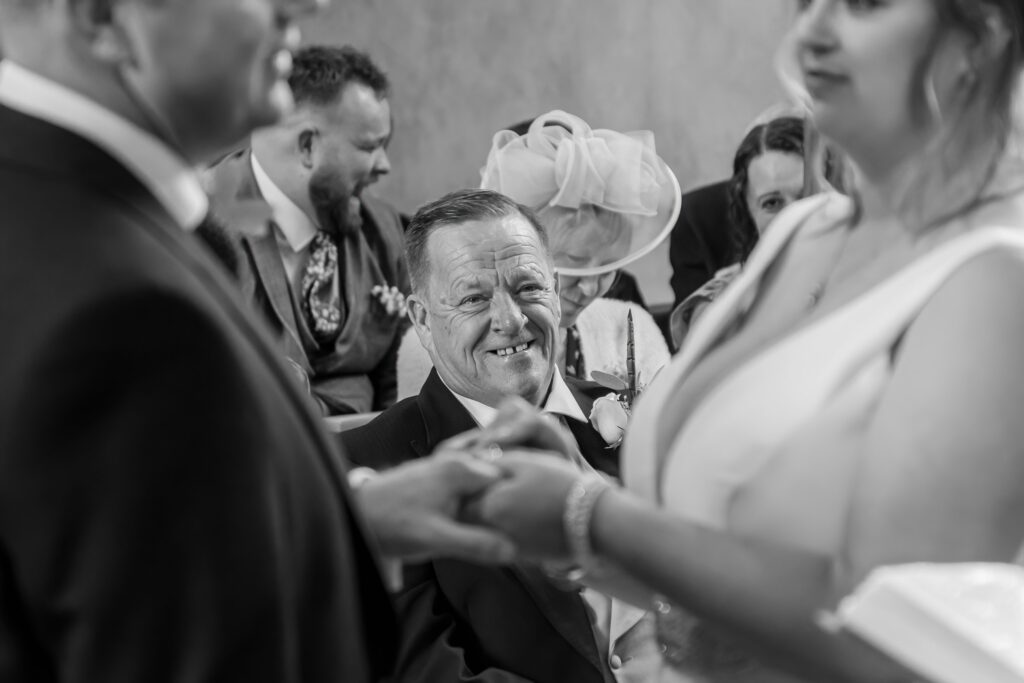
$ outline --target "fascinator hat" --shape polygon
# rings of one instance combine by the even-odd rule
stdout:
[[[646,131],[623,133],[607,130],[593,130],[580,118],[556,109],[535,119],[522,137],[507,129],[496,133],[482,175],[481,188],[497,191],[534,210],[547,230],[557,272],[570,276],[593,276],[613,271],[651,252],[669,235],[680,211],[680,189],[674,174],[656,153],[653,133]]]

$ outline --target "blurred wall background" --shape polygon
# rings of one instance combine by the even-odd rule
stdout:
[[[476,186],[494,131],[558,107],[583,117],[593,128],[654,130],[659,153],[675,172],[684,191],[730,175],[731,155],[752,118],[783,96],[774,73],[773,54],[792,14],[791,1],[781,0],[334,0],[330,8],[303,26],[304,43],[351,44],[369,52],[388,73],[393,83],[394,138],[389,151],[393,174],[371,190],[406,212],[453,189]],[[650,304],[671,302],[667,244],[632,267]]]

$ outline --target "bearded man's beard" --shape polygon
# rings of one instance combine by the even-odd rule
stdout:
[[[309,183],[309,194],[312,205],[317,215],[317,220],[321,229],[338,236],[349,236],[358,233],[362,226],[360,197],[341,191],[341,185],[333,174],[325,170],[318,170],[313,173]]]

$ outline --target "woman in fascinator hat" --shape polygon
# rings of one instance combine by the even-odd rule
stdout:
[[[672,172],[656,152],[653,133],[646,131],[623,133],[606,129],[592,129],[584,120],[567,112],[556,110],[537,117],[522,136],[508,130],[496,133],[482,173],[481,187],[502,193],[535,211],[548,234],[552,256],[559,276],[563,339],[560,367],[566,375],[588,380],[595,369],[625,378],[626,310],[632,310],[635,323],[637,366],[641,383],[650,380],[669,357],[667,345],[647,311],[615,300],[601,298],[614,283],[618,270],[651,252],[667,237],[678,216],[680,189]]]

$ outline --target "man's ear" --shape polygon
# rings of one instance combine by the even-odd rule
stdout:
[[[304,125],[299,130],[296,140],[300,161],[303,167],[311,170],[314,166],[315,146],[319,137],[319,132],[314,126]]]
[[[415,330],[420,340],[422,346],[429,351],[432,349],[432,340],[430,328],[428,311],[424,302],[418,294],[412,293],[406,299],[407,315]]]
[[[972,77],[976,77],[978,71],[1003,56],[1008,48],[1012,40],[1012,33],[1007,24],[1007,19],[1002,11],[991,5],[982,8],[985,18],[985,30],[981,37],[971,49],[967,59],[969,72]]]
[[[69,0],[68,6],[72,23],[77,32],[86,42],[89,51],[98,61],[111,65],[135,64],[135,57],[133,48],[124,27],[125,13],[132,11],[131,4],[116,0]]]

